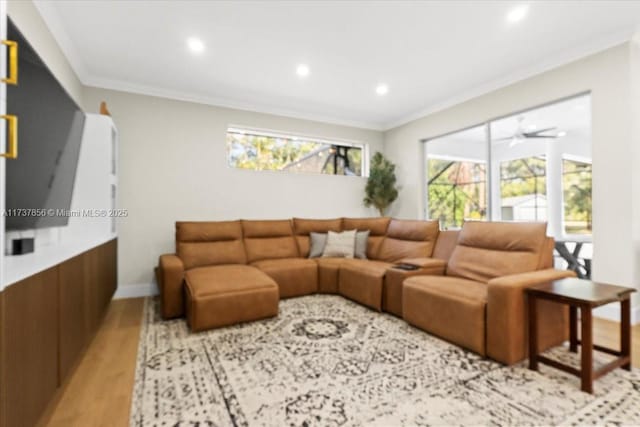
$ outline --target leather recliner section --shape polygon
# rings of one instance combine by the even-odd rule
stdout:
[[[242,220],[245,246],[249,263],[262,271],[275,280],[279,287],[280,298],[285,298],[309,294],[317,292],[317,264],[312,260],[301,258],[294,234],[291,220]]]
[[[245,265],[219,265],[192,269],[186,272],[185,276],[186,288],[186,302],[187,322],[193,331],[199,331],[278,315],[278,286],[270,277],[253,267]]]

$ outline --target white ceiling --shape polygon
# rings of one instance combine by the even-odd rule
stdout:
[[[375,1],[242,1],[57,1],[39,1],[35,3],[84,84],[214,104],[384,130],[434,110],[494,89],[629,39],[640,23],[640,1],[529,1],[529,15],[521,22],[509,25],[504,16],[521,2],[499,1]],[[198,57],[186,50],[186,39],[192,35],[203,39],[207,49]],[[305,80],[295,74],[298,63],[308,64],[311,72]],[[387,96],[376,96],[375,85],[384,82],[390,87]]]

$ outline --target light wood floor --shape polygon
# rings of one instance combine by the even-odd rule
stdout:
[[[144,298],[112,301],[100,328],[68,382],[61,389],[56,399],[41,419],[40,426],[70,427],[75,426],[110,427],[129,426],[129,417]]]
[[[40,426],[54,427],[71,427],[75,426],[110,427],[128,426],[139,336],[143,304],[143,298],[112,301],[105,318],[96,336],[68,382],[62,389],[58,396],[40,422]],[[594,341],[598,344],[619,349],[619,323],[594,318]],[[632,347],[633,367],[640,367],[640,324],[633,328]]]

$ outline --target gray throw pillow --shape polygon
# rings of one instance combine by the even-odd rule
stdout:
[[[327,238],[327,233],[322,233],[310,232],[310,245],[309,258],[317,258],[322,256],[326,244]]]
[[[358,231],[356,234],[356,238],[354,254],[355,258],[363,259],[367,259],[366,253],[367,249],[368,238],[371,230],[366,230],[364,231]]]

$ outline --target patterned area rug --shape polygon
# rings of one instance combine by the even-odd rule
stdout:
[[[163,321],[158,317],[157,300],[147,299],[139,349],[131,421],[132,426],[413,426],[440,425],[640,425],[640,372],[617,370],[595,382],[595,396],[580,392],[577,378],[545,366],[538,372],[529,371],[524,364],[507,367],[470,353],[427,334],[390,315],[378,313],[338,296],[315,295],[281,301],[278,318],[194,334],[189,332],[184,320]],[[549,351],[552,357],[578,365],[577,356],[560,347]],[[597,360],[602,364],[609,359],[598,354]]]

